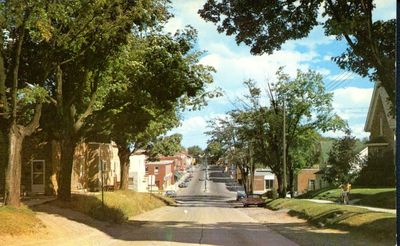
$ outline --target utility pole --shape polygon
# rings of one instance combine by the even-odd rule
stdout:
[[[207,191],[207,170],[208,166],[207,153],[205,156],[205,165],[206,163],[205,170],[205,180],[204,178],[205,182],[205,191]]]
[[[286,198],[287,176],[286,178],[286,117],[285,100],[285,96],[283,96],[283,188],[284,198]]]

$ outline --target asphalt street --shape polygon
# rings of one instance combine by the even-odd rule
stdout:
[[[142,234],[142,239],[134,243],[145,245],[161,245],[159,244],[171,245],[180,244],[187,245],[191,244],[196,245],[270,245],[298,245],[293,242],[258,222],[236,208],[241,204],[235,201],[236,195],[236,191],[229,191],[230,187],[234,187],[234,183],[227,174],[222,173],[222,169],[211,166],[208,171],[208,180],[204,181],[205,173],[204,167],[199,167],[194,171],[192,179],[187,188],[182,188],[178,191],[176,200],[179,205],[176,207],[167,207],[154,210],[140,215],[134,218],[134,221],[141,224],[140,230],[134,232],[133,238]]]

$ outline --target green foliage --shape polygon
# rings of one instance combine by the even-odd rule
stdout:
[[[286,117],[287,165],[287,171],[292,182],[295,173],[302,168],[309,167],[317,163],[320,155],[320,138],[319,131],[339,130],[345,126],[345,122],[332,112],[332,94],[325,91],[321,75],[312,71],[304,72],[298,71],[296,78],[292,79],[280,68],[277,72],[278,82],[272,88],[269,84],[269,92],[270,106],[262,106],[261,101],[261,89],[257,88],[254,82],[250,80],[244,82],[249,92],[241,102],[241,107],[229,112],[229,117],[225,119],[220,119],[209,124],[212,129],[208,134],[212,136],[211,142],[218,142],[221,146],[223,156],[243,169],[243,176],[256,167],[253,164],[269,167],[278,177],[278,182],[281,188],[283,171],[282,145],[283,127],[283,107],[285,102]],[[293,183],[289,182],[291,188]]]
[[[353,183],[358,174],[357,170],[357,166],[361,165],[361,160],[357,151],[355,151],[356,141],[356,137],[352,136],[350,130],[347,130],[345,136],[334,142],[329,154],[328,164],[331,166],[325,169],[324,179],[325,179],[330,183],[337,185],[347,182]]]
[[[319,1],[247,1],[223,0],[225,1],[208,0],[199,11],[200,16],[207,21],[215,23],[219,32],[223,32],[227,35],[234,35],[237,43],[243,43],[251,47],[251,53],[259,55],[265,53],[271,54],[274,50],[279,50],[286,41],[300,39],[306,37],[315,26],[322,25],[327,36],[334,35],[339,40],[345,39],[349,47],[340,55],[332,59],[341,67],[354,72],[364,77],[368,76],[372,81],[380,81],[388,93],[393,106],[395,102],[395,85],[394,81],[395,57],[395,37],[396,23],[394,19],[383,21],[374,19],[372,14],[375,7],[374,1]],[[322,9],[323,22],[321,23],[317,20]]]
[[[149,153],[149,157],[153,159],[157,159],[157,157],[161,155],[164,156],[173,156],[179,152],[182,151],[183,147],[181,145],[182,135],[180,134],[174,134],[170,136],[161,137],[151,144]]]
[[[369,156],[356,181],[356,184],[363,186],[372,187],[392,187],[396,185],[395,168],[395,161],[394,155],[392,150],[377,150],[374,154],[370,147],[369,152]]]
[[[193,145],[195,146],[188,147],[187,152],[188,150],[188,154],[196,158],[197,158],[203,154],[204,152],[201,147],[197,146],[199,145]]]

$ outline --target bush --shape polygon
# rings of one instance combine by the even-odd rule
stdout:
[[[277,190],[274,188],[270,189],[272,190],[266,192],[266,194],[267,198],[272,199],[277,199],[279,196]]]
[[[370,187],[394,187],[396,179],[395,176],[395,169],[394,156],[393,151],[389,150],[384,152],[380,156],[374,155],[370,155],[367,161],[366,166],[362,169],[358,178],[355,183],[356,185]]]

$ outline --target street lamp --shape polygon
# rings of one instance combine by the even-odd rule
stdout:
[[[104,177],[103,170],[104,172],[103,162],[101,160],[101,146],[105,144],[103,143],[93,142],[89,142],[89,144],[94,144],[98,145],[98,164],[100,168],[101,176],[101,185],[102,203],[102,207],[104,210]]]

